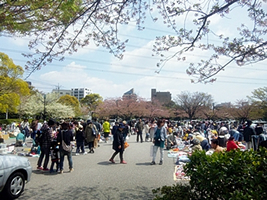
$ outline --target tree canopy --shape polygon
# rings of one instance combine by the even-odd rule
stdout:
[[[162,117],[166,118],[170,118],[170,113],[168,109],[164,107],[158,102],[145,101],[145,100],[139,97],[136,99],[121,98],[111,99],[107,99],[99,106],[98,107],[96,111],[97,114],[100,118],[113,117],[115,118],[120,117],[124,119],[131,119],[139,117],[156,118]]]
[[[8,111],[15,112],[17,111],[17,107],[20,103],[20,97],[29,94],[30,90],[28,85],[27,82],[26,82],[21,79],[24,72],[22,68],[18,65],[15,65],[11,59],[5,54],[0,52],[0,112],[6,112]]]
[[[211,95],[204,93],[199,92],[191,93],[187,91],[183,91],[185,92],[181,92],[181,94],[177,95],[177,97],[175,100],[176,103],[179,107],[182,110],[187,114],[189,119],[192,120],[195,116],[196,118],[196,114],[202,110],[200,109],[204,109],[208,107],[211,107],[213,100]]]
[[[80,102],[82,102],[80,103],[88,107],[90,109],[88,110],[94,111],[97,107],[99,104],[103,102],[103,98],[98,94],[92,93],[87,95],[83,98],[82,98]]]
[[[53,93],[46,94],[45,99],[43,94],[36,92],[37,93],[33,94],[26,99],[25,98],[22,107],[21,105],[19,110],[21,115],[24,116],[30,116],[34,117],[35,116],[39,116],[43,115],[47,118],[66,118],[75,117],[75,113],[73,108],[71,106],[65,105],[62,104],[58,102],[59,99],[57,94]]]
[[[266,0],[212,0],[193,1],[183,0],[169,1],[161,0],[157,1],[109,0],[102,1],[98,0],[82,0],[36,1],[20,0],[22,1],[1,1],[0,6],[0,26],[4,32],[11,35],[18,33],[33,36],[33,40],[29,43],[29,47],[35,51],[32,55],[27,55],[30,59],[26,67],[31,74],[34,70],[39,69],[56,58],[63,59],[66,53],[74,53],[81,47],[88,46],[93,42],[106,48],[117,57],[121,59],[128,39],[121,40],[118,33],[125,24],[136,22],[137,29],[144,30],[146,17],[150,15],[154,22],[161,21],[174,32],[169,35],[159,35],[156,39],[153,52],[161,57],[158,64],[159,72],[168,60],[175,58],[180,62],[186,60],[187,52],[192,51],[204,51],[209,53],[210,58],[190,63],[186,73],[194,77],[194,81],[201,82],[216,81],[213,77],[231,63],[235,63],[240,66],[264,60],[266,59],[266,26],[267,17]],[[237,19],[239,24],[235,26],[237,32],[234,36],[216,33],[212,22],[219,18],[227,25]],[[213,42],[209,38],[216,39],[218,42]],[[45,48],[39,49],[41,43]]]
[[[65,96],[61,96],[58,101],[58,103],[60,103],[64,105],[72,107],[74,110],[77,117],[80,113],[80,104],[77,98],[73,96],[67,95],[63,95]]]
[[[256,89],[252,92],[252,96],[249,97],[249,98],[253,103],[255,106],[255,107],[259,108],[258,112],[258,116],[262,116],[263,119],[267,120],[267,87],[264,87]]]

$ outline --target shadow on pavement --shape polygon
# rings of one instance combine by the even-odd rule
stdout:
[[[125,190],[115,187],[108,187],[106,188],[102,186],[89,187],[84,187],[74,186],[66,187],[63,194],[59,194],[51,185],[45,185],[41,188],[36,188],[26,189],[19,199],[25,200],[36,199],[40,200],[42,199],[73,199],[78,200],[76,199],[97,200],[123,200],[127,199],[128,200],[132,199],[139,200],[137,199],[144,200],[153,199],[152,189],[147,187],[140,187],[138,186],[134,188],[124,189]],[[41,194],[46,193],[45,198]],[[64,183],[62,183],[62,187],[64,187]]]
[[[41,170],[32,170],[32,173],[37,174],[42,174],[45,173]]]
[[[111,165],[113,164],[109,161],[102,161],[104,162],[99,162],[96,164],[101,165],[108,165],[106,166]]]

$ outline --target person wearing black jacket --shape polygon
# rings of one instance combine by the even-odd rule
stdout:
[[[243,137],[244,135],[244,140],[246,143],[246,148],[247,150],[251,149],[252,145],[252,144],[251,140],[252,142],[251,136],[254,135],[255,135],[255,130],[251,127],[252,121],[248,120],[247,123],[246,127],[244,128]]]
[[[48,124],[45,124],[41,127],[40,134],[38,134],[36,139],[40,145],[41,153],[37,163],[37,169],[46,171],[50,171],[49,170],[47,167],[49,160],[49,155],[52,138],[51,138],[53,126],[55,125],[55,123],[51,118],[48,122]],[[43,158],[45,158],[43,165],[43,167],[41,166],[42,164]]]
[[[62,141],[63,139],[66,144],[67,145],[71,145],[70,142],[73,141],[73,134],[68,123],[64,122],[61,126],[62,127],[58,134],[57,138],[57,142],[61,145],[59,145],[60,155],[60,172],[62,175],[63,171],[64,156],[67,155],[67,157],[69,164],[69,170],[70,172],[74,171],[73,166],[72,156],[72,152],[65,151],[62,146]]]
[[[77,148],[76,149],[76,155],[79,155],[80,151],[80,147],[81,149],[81,150],[84,155],[88,153],[86,151],[85,153],[84,147],[84,143],[85,139],[84,134],[83,127],[82,125],[78,125],[78,129],[76,131],[76,136],[75,136]]]
[[[123,133],[123,129],[125,128],[123,124],[121,123],[120,123],[118,128],[116,132],[114,133],[113,138],[113,146],[112,146],[115,151],[112,156],[109,160],[110,162],[115,163],[114,159],[117,154],[119,153],[120,155],[120,163],[125,164],[127,164],[126,161],[123,160],[124,144]]]

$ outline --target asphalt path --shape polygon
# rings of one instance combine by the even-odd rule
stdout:
[[[44,172],[36,169],[36,165],[38,158],[29,157],[33,169],[31,181],[26,184],[24,192],[19,199],[23,200],[60,199],[92,199],[96,200],[127,199],[153,199],[152,190],[165,185],[172,185],[175,183],[173,179],[174,166],[174,160],[167,157],[167,151],[164,151],[164,158],[163,165],[159,165],[159,151],[157,154],[156,165],[150,165],[151,159],[150,154],[151,142],[136,143],[136,135],[131,135],[128,142],[130,146],[124,151],[124,158],[127,164],[120,164],[119,155],[115,158],[115,165],[108,161],[113,153],[111,140],[107,143],[102,142],[99,147],[95,149],[95,153],[91,154],[75,156],[74,150],[72,155],[74,168],[73,172],[68,172],[68,164],[66,155],[64,162],[64,174]],[[88,152],[88,148],[84,149]],[[51,162],[49,160],[49,168]]]

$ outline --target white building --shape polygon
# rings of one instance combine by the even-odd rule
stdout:
[[[59,89],[61,90],[55,89],[54,90],[53,88],[52,93],[55,93],[59,94],[60,97],[66,95],[71,95],[71,92],[73,91],[69,90],[65,90]]]
[[[77,98],[79,101],[87,95],[91,93],[91,92],[92,91],[87,88],[72,88],[71,91],[71,95]]]

